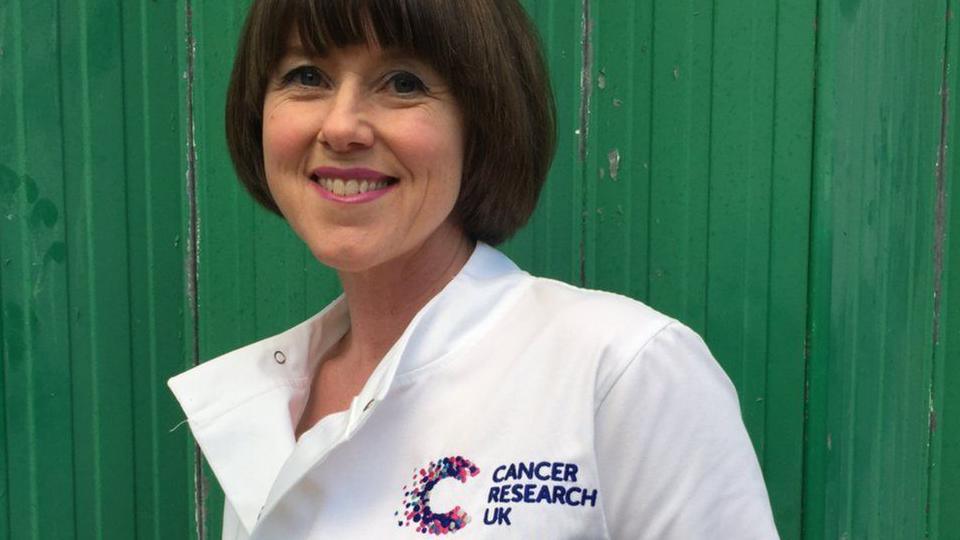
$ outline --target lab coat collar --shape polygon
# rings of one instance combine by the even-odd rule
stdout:
[[[298,455],[287,463],[297,444],[294,431],[309,393],[310,384],[317,361],[349,328],[349,312],[342,296],[312,318],[280,334],[215,358],[171,379],[168,384],[184,410],[198,444],[236,513],[249,533],[254,528],[262,509],[269,512],[279,500],[322,456]],[[495,249],[479,242],[467,263],[449,284],[420,310],[382,361],[355,402],[380,401],[386,396],[395,381],[415,377],[419,371],[447,357],[462,345],[473,341],[504,308],[528,275]],[[358,411],[351,407],[349,424],[358,429],[361,422],[354,421]]]
[[[507,257],[486,244],[478,243],[474,252],[463,268],[450,283],[418,312],[401,337],[384,357],[384,361],[391,361],[395,356],[397,363],[397,377],[405,378],[425,367],[448,356],[483,330],[486,322],[491,320],[510,292],[530,276],[521,270]]]
[[[346,304],[341,297],[313,317],[282,333],[238,349],[199,365],[170,379],[168,385],[186,414],[193,435],[231,504],[248,531],[252,529],[265,498],[284,462],[296,444],[294,429],[308,396],[312,371],[320,354],[341,338],[350,325]]]

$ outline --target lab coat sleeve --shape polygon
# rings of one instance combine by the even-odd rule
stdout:
[[[740,415],[736,391],[697,333],[673,321],[649,340],[624,368],[605,395],[598,396],[595,431],[602,503],[611,539],[763,539],[778,538],[760,468]]]

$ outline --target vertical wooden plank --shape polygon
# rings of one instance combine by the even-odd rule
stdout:
[[[196,133],[197,155],[197,202],[200,214],[200,235],[199,256],[201,291],[198,291],[201,308],[200,349],[201,359],[207,359],[251,339],[254,334],[254,308],[246,295],[254,289],[253,274],[251,270],[254,204],[236,181],[227,152],[223,127],[223,109],[235,44],[248,2],[214,4],[193,2],[193,25],[196,42],[195,54],[194,89],[195,116],[191,121]]]
[[[137,539],[189,538],[192,527],[189,466],[194,457],[185,426],[171,434],[170,430],[182,420],[182,413],[166,387],[166,379],[186,368],[190,341],[182,323],[192,318],[185,308],[185,177],[185,120],[181,112],[187,80],[183,78],[184,29],[182,24],[183,2],[160,3],[141,0],[122,4],[124,135],[127,212],[130,302],[130,351],[132,397],[135,525]]]
[[[764,404],[767,373],[767,328],[770,266],[773,141],[777,4],[766,1],[744,2],[726,2],[718,0],[715,5],[710,167],[708,252],[706,339],[739,390],[743,417],[750,429],[761,458],[765,440]]]
[[[0,335],[4,339],[0,343],[0,376],[0,539],[6,540],[11,537],[9,508],[10,504],[10,467],[7,448],[8,435],[6,417],[6,369],[8,354],[7,334],[4,330],[4,319],[6,310],[2,301],[4,288],[4,267],[8,266],[2,250],[5,244],[0,236]],[[7,199],[17,180],[5,165],[7,156],[0,155],[0,213],[6,213],[5,206],[10,203]],[[5,24],[9,19],[9,15],[0,7],[0,34],[2,34]],[[0,112],[0,121],[8,125],[15,125],[11,117]],[[0,50],[10,50],[9,43],[0,35]],[[0,59],[0,72],[9,71],[9,64]],[[6,109],[4,100],[0,98],[0,108]],[[5,94],[4,90],[0,84],[0,94]]]
[[[960,108],[960,2],[949,0],[946,7],[947,39],[943,69],[943,86],[941,122],[943,128],[939,161],[937,229],[938,239],[939,289],[937,310],[934,373],[932,389],[931,450],[928,538],[946,538],[960,530],[960,514],[954,510],[960,507],[960,302],[956,298],[960,291],[960,266],[956,262],[960,256],[960,154],[956,153],[960,145],[960,121],[957,112]]]
[[[184,207],[185,217],[183,228],[186,240],[186,256],[184,272],[186,283],[188,316],[184,326],[189,345],[187,358],[189,367],[195,367],[200,361],[201,333],[198,283],[199,273],[200,230],[196,127],[197,119],[196,107],[197,95],[197,52],[194,1],[185,0],[180,25],[184,33],[182,56],[186,84],[182,101],[181,116],[185,122],[185,173],[186,199]],[[208,491],[210,471],[206,468],[199,446],[192,437],[188,437],[192,459],[188,471],[191,488],[190,507],[193,513],[191,538],[202,540],[208,538],[207,520],[208,516],[206,501]]]
[[[5,540],[11,538],[9,509],[10,505],[10,494],[9,485],[10,471],[6,441],[8,437],[6,418],[6,382],[5,369],[0,369],[0,410],[0,441],[3,441],[0,445],[0,539]],[[4,310],[0,306],[0,336],[6,337],[4,330],[3,314]],[[0,283],[3,283],[3,254],[0,250]],[[5,360],[6,356],[5,351],[6,347],[2,346],[0,350],[0,359]],[[1,182],[10,179],[5,177]],[[7,365],[4,360],[1,365]],[[4,17],[0,15],[0,21]],[[0,23],[0,29],[2,29],[2,23]],[[0,293],[4,290],[0,287]],[[0,42],[4,41],[0,37]]]
[[[940,138],[942,61],[945,32],[942,0],[906,4],[891,1],[823,3],[819,17],[819,51],[812,275],[811,280],[811,345],[805,481],[805,534],[812,538],[923,538],[926,532],[926,515],[931,373],[936,181],[936,164]]]
[[[620,292],[636,298],[647,299],[649,294],[652,135],[651,131],[655,116],[651,107],[654,86],[653,57],[654,2],[617,1],[592,3],[592,97],[585,179],[587,232],[586,236],[587,282],[593,287]]]
[[[235,44],[248,2],[207,3],[190,1],[194,41],[193,112],[190,122],[195,134],[196,154],[196,210],[198,215],[197,284],[199,360],[204,361],[255,339],[255,319],[257,300],[254,296],[253,250],[254,204],[235,180],[225,143],[223,110]],[[223,495],[211,471],[204,466],[199,492],[198,530],[202,530],[201,539],[218,538],[222,525]]]
[[[23,182],[23,129],[22,88],[18,82],[23,80],[19,75],[22,70],[20,7],[19,2],[6,2],[0,5],[0,123],[11,135],[8,144],[0,145],[0,221],[3,225],[0,229],[0,337],[0,434],[0,539],[11,539],[14,525],[10,510],[16,503],[10,489],[16,484],[10,444],[11,434],[7,419],[14,404],[9,398],[8,381],[17,381],[9,375],[11,363],[21,362],[26,353],[23,338],[22,321],[9,321],[13,306],[11,300],[21,296],[19,279],[23,269],[12,266],[15,254],[19,257],[19,230],[15,237],[11,232],[15,225],[10,217],[21,213],[22,195],[18,193]],[[28,493],[17,493],[17,497],[24,498]]]
[[[74,471],[71,467],[72,434],[71,361],[68,327],[66,250],[64,242],[67,234],[63,174],[68,165],[63,156],[65,130],[60,118],[64,106],[60,97],[57,63],[61,46],[56,6],[26,2],[5,2],[2,18],[10,36],[4,38],[3,75],[0,79],[0,97],[9,143],[0,145],[2,227],[0,231],[0,253],[3,258],[2,285],[3,347],[6,432],[7,483],[10,533],[13,538],[68,538],[74,536]]]
[[[800,538],[802,527],[802,496],[804,400],[806,360],[807,302],[812,160],[813,145],[815,22],[817,5],[813,0],[780,0],[777,6],[774,102],[769,254],[769,281],[766,302],[766,372],[763,421],[767,429],[760,454],[778,530],[783,538]]]
[[[711,100],[714,17],[713,1],[701,0],[665,1],[655,0],[653,10],[653,50],[651,118],[651,178],[649,231],[650,247],[648,301],[657,308],[682,320],[700,333],[706,329],[707,241],[709,207]]]
[[[557,106],[557,151],[536,211],[527,226],[503,246],[503,250],[523,268],[537,275],[551,277],[572,283],[579,283],[581,279],[582,177],[583,165],[579,150],[581,134],[581,76],[584,24],[581,0],[527,0],[522,2],[536,25],[542,40]]]
[[[64,92],[64,136],[73,143],[64,146],[69,256],[68,262],[72,312],[70,332],[73,393],[74,470],[77,538],[109,537],[128,538],[135,536],[133,493],[134,466],[131,448],[133,420],[131,406],[130,324],[127,201],[125,161],[122,26],[121,6],[112,1],[80,1],[65,3],[61,16],[63,43],[61,77],[71,90]]]

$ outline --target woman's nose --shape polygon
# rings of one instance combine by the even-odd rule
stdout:
[[[318,142],[333,151],[339,153],[349,152],[370,147],[373,142],[373,131],[363,104],[363,98],[359,89],[353,88],[349,85],[342,85],[329,99],[318,135]]]

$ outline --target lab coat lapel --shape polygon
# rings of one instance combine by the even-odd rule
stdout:
[[[250,345],[209,361],[171,379],[168,384],[185,412],[195,439],[246,530],[252,531],[269,491],[285,461],[296,445],[294,425],[308,397],[312,368],[320,352],[342,336],[349,324],[344,301],[337,301],[315,316],[283,333]]]
[[[378,402],[386,397],[396,378],[410,376],[428,364],[446,357],[459,348],[462,344],[471,342],[486,331],[489,322],[497,319],[501,310],[505,309],[521,291],[520,284],[529,282],[529,275],[518,269],[512,261],[491,247],[481,243],[461,271],[448,285],[420,310],[394,345],[385,356],[347,412],[348,417],[342,426],[338,425],[335,442],[322,437],[323,442],[303,439],[280,471],[263,507],[263,520],[281,502],[283,497],[312,469],[320,464],[332,449],[350,439],[372,413],[366,406],[370,400]]]

